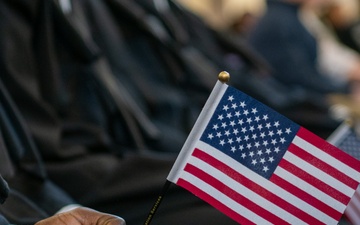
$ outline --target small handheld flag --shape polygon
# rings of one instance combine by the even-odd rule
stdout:
[[[359,161],[300,126],[249,96],[236,89],[218,80],[170,172],[167,179],[191,192],[231,218],[241,224],[337,224],[360,182],[360,165]],[[227,73],[222,71],[221,76],[225,78]]]

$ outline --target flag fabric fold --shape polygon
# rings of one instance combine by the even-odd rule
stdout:
[[[168,180],[188,190],[225,214],[241,224],[337,224],[360,182],[360,165],[359,161],[256,100],[234,88],[218,81],[208,99],[168,176]]]

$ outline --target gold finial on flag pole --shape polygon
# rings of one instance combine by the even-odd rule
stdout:
[[[218,76],[218,80],[223,83],[227,83],[230,79],[230,74],[228,73],[229,72],[224,71],[220,72]]]

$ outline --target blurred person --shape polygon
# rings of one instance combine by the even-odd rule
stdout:
[[[318,44],[316,39],[304,25],[300,18],[300,11],[304,5],[309,3],[310,0],[268,0],[265,12],[259,20],[252,31],[247,38],[248,44],[254,48],[270,65],[272,69],[269,75],[287,89],[287,93],[297,96],[305,101],[281,111],[282,114],[302,125],[325,139],[339,125],[339,121],[330,114],[331,103],[329,99],[329,94],[337,93],[348,94],[350,91],[349,83],[336,80],[319,69],[318,58]]]
[[[308,0],[268,0],[266,11],[249,36],[248,40],[251,45],[269,62],[273,69],[272,76],[285,85],[291,88],[303,90],[311,95],[325,95],[329,93],[347,93],[349,90],[348,84],[339,82],[324,74],[319,70],[317,61],[318,57],[318,45],[316,40],[312,34],[305,27],[299,17],[299,12],[302,6],[310,1]]]
[[[323,16],[323,18],[327,23],[331,27],[339,41],[354,50],[360,53],[360,32],[359,3],[357,0],[332,0],[328,6],[326,12]]]
[[[356,97],[356,91],[360,81],[360,55],[354,50],[340,42],[330,28],[321,20],[321,16],[329,5],[334,3],[332,0],[324,0],[322,1],[311,1],[302,8],[300,15],[302,21],[306,27],[316,39],[318,46],[318,56],[317,61],[320,69],[325,75],[329,75],[332,79],[336,80],[340,83],[349,83],[351,87],[350,91],[357,100],[360,96]]]
[[[242,14],[238,17],[238,18],[234,20],[232,24],[230,26],[230,32],[236,34],[234,35],[239,35],[245,38],[245,36],[246,38],[257,22],[258,20],[258,16],[250,12],[246,12]]]

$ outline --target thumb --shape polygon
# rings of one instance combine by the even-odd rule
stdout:
[[[99,218],[96,224],[97,225],[126,225],[125,221],[122,218],[111,215],[110,215],[105,214],[100,217]]]
[[[125,220],[120,217],[113,215],[105,213],[102,213],[95,210],[83,207],[78,207],[80,208],[75,209],[73,213],[84,220],[91,221],[94,223],[92,224],[101,225],[126,225]]]

